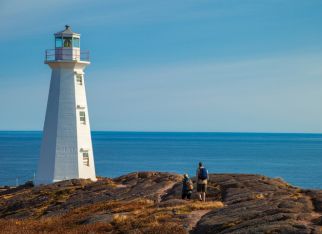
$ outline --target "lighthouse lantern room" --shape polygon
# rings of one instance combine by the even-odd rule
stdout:
[[[35,180],[35,184],[46,184],[58,181],[79,178],[90,179],[96,182],[95,168],[90,129],[88,110],[85,87],[84,70],[89,64],[89,51],[80,51],[80,34],[72,32],[70,26],[66,25],[65,30],[55,33],[55,49],[46,50],[45,57],[45,62],[52,70],[43,135],[39,162]]]

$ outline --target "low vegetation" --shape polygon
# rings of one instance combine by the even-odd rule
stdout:
[[[34,233],[161,233],[186,233],[193,228],[191,221],[195,216],[199,220],[204,210],[208,211],[223,207],[221,201],[210,201],[203,204],[195,199],[188,201],[180,200],[182,176],[164,173],[139,172],[127,175],[113,180],[101,177],[96,183],[86,180],[76,180],[61,182],[50,185],[38,187],[22,187],[0,192],[0,233],[19,233],[23,234]]]
[[[83,207],[73,209],[63,215],[51,217],[45,217],[38,219],[33,218],[20,220],[18,219],[0,220],[0,229],[2,233],[68,233],[99,233],[103,232],[124,233],[186,233],[187,229],[184,227],[184,223],[189,219],[189,215],[192,211],[207,209],[214,209],[223,207],[222,202],[210,202],[202,203],[198,201],[190,201],[183,204],[170,204],[164,207],[159,207],[153,200],[137,198],[131,201],[112,201],[90,205]]]
[[[16,233],[20,234],[49,233],[131,233],[135,234],[146,233],[160,234],[174,233],[178,234],[185,233],[201,234],[208,233],[322,233],[322,190],[306,190],[291,186],[280,179],[272,179],[261,175],[235,174],[210,174],[207,195],[208,203],[199,202],[195,189],[191,200],[181,200],[182,176],[170,173],[152,172],[141,172],[130,174],[113,179],[101,178],[96,182],[85,180],[70,180],[39,187],[21,186],[17,188],[5,189],[0,192],[0,233]]]

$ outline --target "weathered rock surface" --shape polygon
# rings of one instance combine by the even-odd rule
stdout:
[[[222,199],[225,205],[222,209],[211,211],[202,217],[194,231],[196,233],[322,233],[321,219],[322,195],[322,191],[314,191],[304,190],[291,186],[279,179],[271,179],[263,176],[255,175],[232,175],[223,174],[219,175],[211,175],[210,180],[212,184],[219,185]]]
[[[5,189],[0,192],[0,228],[7,222],[13,225],[12,220],[44,220],[44,225],[35,231],[51,232],[60,231],[56,229],[46,229],[45,226],[51,218],[59,219],[59,223],[67,233],[85,233],[89,230],[94,233],[185,233],[189,232],[194,233],[322,233],[322,190],[304,190],[290,185],[279,179],[272,179],[261,175],[233,174],[211,174],[208,189],[208,203],[204,204],[198,201],[189,201],[181,200],[181,176],[176,174],[155,172],[137,172],[113,179],[103,178],[96,182],[85,180],[72,180],[39,187],[22,186],[12,189]],[[74,229],[79,226],[88,228],[86,229]],[[9,233],[13,229],[2,229]],[[224,205],[213,201],[222,201]],[[193,197],[197,200],[195,191]],[[30,225],[27,221],[23,225]]]
[[[98,181],[94,183],[89,180],[72,180],[59,182],[52,184],[43,186],[31,187],[22,186],[13,189],[0,192],[0,218],[26,218],[32,216],[53,216],[65,213],[72,209],[92,204],[105,202],[115,200],[125,200],[129,201],[136,198],[145,198],[158,201],[163,193],[177,183],[183,178],[176,174],[152,172],[141,172],[130,174],[113,179],[106,178],[102,178]]]

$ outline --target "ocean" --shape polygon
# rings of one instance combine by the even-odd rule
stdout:
[[[279,177],[293,185],[305,188],[317,188],[322,189],[322,134],[281,134],[259,133],[178,133],[144,132],[94,132],[92,134],[96,171],[97,176],[114,177],[136,171],[161,171],[194,174],[199,161],[202,161],[210,173],[237,173],[260,174],[272,177]],[[33,179],[39,156],[42,131],[0,131],[0,185],[10,185],[21,184],[28,180]]]

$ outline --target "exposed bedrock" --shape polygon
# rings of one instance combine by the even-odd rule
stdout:
[[[153,172],[136,172],[113,179],[101,178],[96,183],[88,180],[74,180],[59,182],[54,184],[36,187],[24,186],[0,191],[0,220],[25,219],[44,219],[52,217],[69,217],[68,224],[74,228],[78,225],[90,225],[98,223],[109,225],[106,232],[117,233],[127,232],[140,233],[150,233],[157,232],[157,224],[164,227],[164,223],[168,223],[169,230],[163,229],[166,234],[174,230],[178,233],[305,233],[322,233],[322,190],[304,190],[290,185],[280,179],[274,179],[259,175],[235,174],[211,174],[208,189],[208,203],[204,204],[196,201],[184,201],[180,199],[181,193],[181,175],[171,173]],[[123,222],[114,220],[120,217],[132,217]],[[79,215],[79,210],[82,206],[84,214]],[[192,198],[196,200],[196,191]],[[153,226],[149,225],[153,221]],[[141,218],[142,222],[138,223]]]

